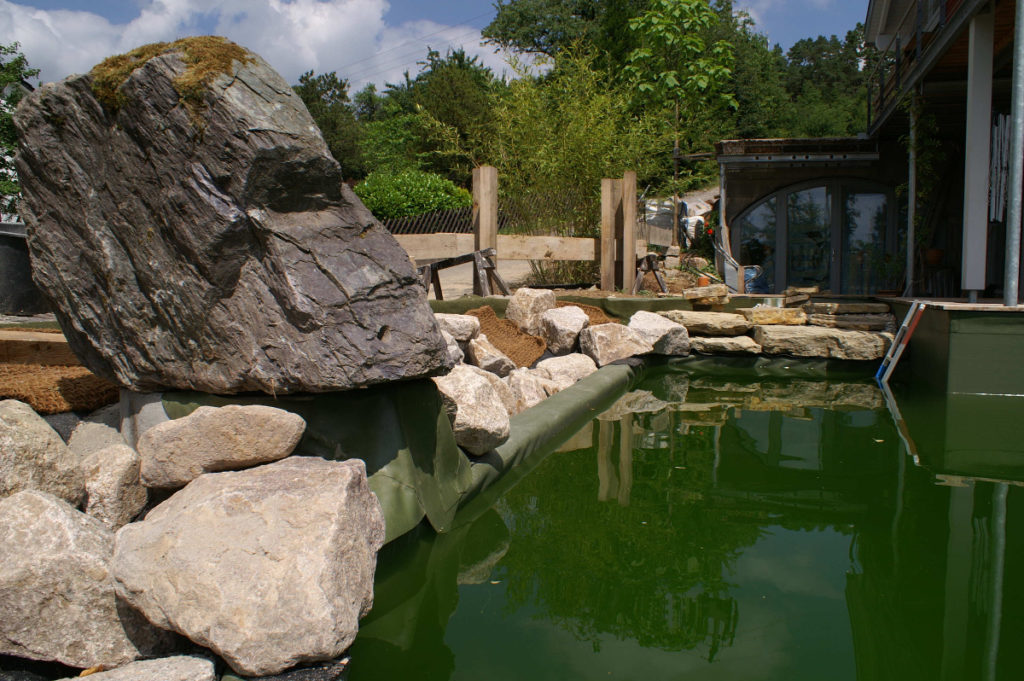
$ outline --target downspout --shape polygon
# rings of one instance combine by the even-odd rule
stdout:
[[[1022,190],[1024,179],[1024,10],[1018,1],[1015,18],[1011,126],[1011,139],[1010,162],[1008,182],[1009,190],[1006,229],[1006,243],[1004,289],[1004,306],[1017,306],[1019,297],[1022,200]]]

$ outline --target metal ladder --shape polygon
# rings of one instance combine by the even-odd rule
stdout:
[[[927,304],[920,301],[914,301],[897,332],[892,343],[885,356],[875,376],[878,383],[888,384],[889,379],[894,370],[918,324]]]

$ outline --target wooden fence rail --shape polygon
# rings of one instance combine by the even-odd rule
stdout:
[[[638,250],[646,252],[646,244],[637,239],[636,188],[636,174],[629,170],[622,179],[607,179],[602,181],[601,238],[507,235],[498,233],[498,178],[496,168],[483,166],[473,171],[472,233],[443,232],[439,233],[399,233],[394,236],[418,265],[442,259],[452,258],[487,248],[495,248],[498,258],[511,260],[598,261],[601,267],[600,285],[603,290],[632,289],[636,273],[636,257]],[[420,224],[417,229],[426,229]]]

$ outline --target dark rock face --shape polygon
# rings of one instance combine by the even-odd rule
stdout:
[[[174,87],[189,73],[188,46],[176,43],[133,70],[117,91],[118,110],[106,109],[93,92],[94,75],[80,75],[40,88],[20,104],[15,117],[21,140],[17,163],[24,191],[24,214],[36,282],[50,299],[73,350],[92,371],[133,390],[192,389],[215,393],[329,391],[388,381],[446,373],[452,363],[407,255],[346,186],[311,117],[286,82],[255,54],[209,80],[200,93],[203,105],[196,108],[194,90],[187,103]]]

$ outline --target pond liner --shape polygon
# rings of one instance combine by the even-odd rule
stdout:
[[[642,376],[644,361],[633,359],[609,365],[511,419],[510,440],[482,457],[467,457],[456,444],[449,421],[434,383],[429,380],[404,381],[338,393],[274,397],[265,395],[223,396],[183,391],[163,393],[163,408],[170,419],[182,418],[201,406],[224,406],[230,404],[260,404],[284,409],[304,417],[307,430],[292,455],[317,456],[332,460],[359,458],[365,462],[370,486],[381,502],[386,524],[386,543],[414,529],[426,517],[436,532],[443,533],[451,530],[457,511],[505,478],[517,480],[531,468],[520,471],[522,462],[536,454],[549,454],[628,390]]]

